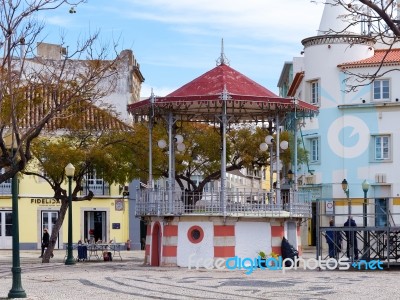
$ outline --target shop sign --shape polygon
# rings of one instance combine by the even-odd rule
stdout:
[[[61,204],[61,200],[52,198],[31,198],[31,204],[44,205],[48,206],[53,205],[59,205]]]

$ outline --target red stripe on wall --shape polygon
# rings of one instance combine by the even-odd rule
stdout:
[[[280,255],[282,254],[281,250],[281,246],[272,246],[272,252],[276,253],[276,254]]]
[[[177,255],[177,246],[163,246],[163,256],[166,257],[176,257]]]
[[[272,237],[283,237],[284,235],[284,227],[282,226],[271,226],[271,233]]]
[[[164,226],[164,230],[163,234],[165,237],[176,236],[178,235],[178,226],[176,225],[166,225]]]
[[[234,225],[214,225],[214,236],[235,236],[235,229]]]
[[[234,257],[235,255],[235,246],[214,246],[214,257]]]

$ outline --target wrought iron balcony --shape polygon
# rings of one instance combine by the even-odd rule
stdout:
[[[171,194],[168,189],[142,189],[137,191],[136,212],[136,216],[171,216],[189,215],[238,216],[261,217],[296,217],[307,218],[311,217],[311,197],[310,192],[282,192],[280,199],[276,199],[276,193],[262,190],[234,191],[226,191],[226,201],[221,201],[221,191],[211,192],[195,193],[188,191],[174,190]],[[172,201],[168,200],[172,193]]]
[[[11,195],[11,179],[9,179],[0,184],[0,195]]]

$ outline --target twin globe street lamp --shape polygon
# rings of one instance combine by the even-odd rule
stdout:
[[[19,232],[18,192],[18,181],[17,174],[14,174],[12,178],[11,184],[12,202],[12,264],[12,287],[8,294],[8,298],[25,298],[27,297],[26,293],[22,287],[21,275],[20,260]],[[16,151],[17,147],[16,141],[13,134],[11,130],[4,137],[4,141],[6,148],[11,152],[11,158]],[[14,165],[14,159],[13,162]]]
[[[68,179],[68,194],[69,198],[68,203],[69,203],[68,208],[68,235],[67,258],[65,262],[65,265],[71,265],[75,264],[75,261],[73,255],[72,234],[72,179],[74,175],[75,171],[75,167],[70,163],[65,167],[65,173]]]
[[[272,192],[273,182],[273,169],[272,165],[273,147],[272,147],[275,141],[272,135],[268,135],[265,139],[265,142],[261,143],[259,147],[261,151],[267,151],[269,147],[270,151],[270,189]],[[280,142],[280,148],[285,151],[288,147],[288,142],[284,140],[285,141]],[[276,163],[277,177],[279,177],[279,165],[278,167],[279,159],[279,153],[277,153],[276,158]],[[279,178],[277,178],[277,183],[279,180]],[[277,186],[278,188],[278,183]]]
[[[367,215],[368,213],[367,208],[368,202],[367,195],[369,188],[370,185],[366,179],[362,183],[362,189],[364,193],[363,210],[363,228],[364,226],[363,235],[365,250],[364,259],[369,259],[369,249],[368,233],[366,229],[367,225]],[[349,190],[348,183],[346,179],[345,178],[342,182],[342,188],[345,193],[347,197],[348,203],[348,212],[349,218],[351,215],[351,204],[349,198]]]
[[[170,201],[169,199],[168,205],[168,209],[170,213],[173,213],[173,196],[175,188],[175,151],[173,142],[175,142],[178,151],[182,152],[184,151],[186,147],[184,143],[183,142],[184,139],[182,135],[177,134],[173,139],[171,135],[170,136],[170,142],[168,143],[164,140],[162,139],[158,141],[158,144],[159,148],[163,149],[167,147],[168,145],[169,149],[169,153],[168,158],[169,156],[168,165],[168,181],[169,185],[168,194]]]

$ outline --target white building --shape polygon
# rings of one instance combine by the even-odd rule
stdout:
[[[362,34],[362,29],[355,26],[344,29],[348,25],[338,16],[349,14],[342,7],[325,4],[324,10],[317,36],[309,37],[302,40],[304,48],[300,57],[296,57],[290,62],[285,62],[278,85],[282,96],[291,96],[319,106],[319,115],[301,125],[297,131],[302,144],[309,152],[309,162],[298,167],[299,189],[312,189],[314,199],[321,199],[321,226],[327,226],[328,220],[334,216],[336,226],[342,226],[350,213],[359,226],[377,227],[384,226],[399,226],[400,221],[400,178],[397,173],[400,166],[400,152],[395,150],[400,146],[400,133],[396,124],[400,114],[400,71],[386,72],[400,67],[400,49],[392,49],[388,51],[368,34]],[[377,71],[386,52],[388,54],[377,74],[384,74],[371,83],[362,82],[355,90],[346,92],[347,88],[344,79],[350,78],[344,72],[371,74]],[[315,233],[315,203],[314,206],[314,218],[307,226],[312,230],[303,230],[304,244],[315,245],[315,235],[311,234],[307,237],[307,232]],[[363,215],[363,204],[365,194],[369,199],[367,205],[368,215]],[[370,184],[366,195],[361,184],[365,180]],[[351,77],[347,84],[357,84],[358,77]],[[341,186],[345,178],[348,183],[347,194]],[[348,200],[352,203],[349,209]]]

